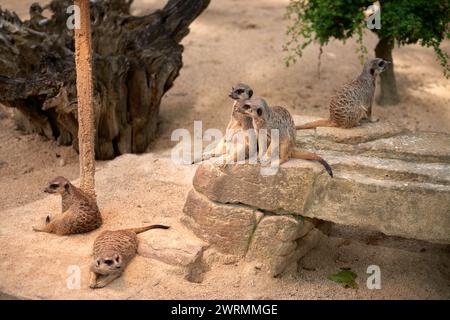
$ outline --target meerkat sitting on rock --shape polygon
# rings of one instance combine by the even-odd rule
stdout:
[[[238,155],[241,151],[245,153],[245,157],[249,157],[249,144],[248,139],[245,135],[247,131],[253,129],[252,120],[239,112],[237,112],[240,102],[244,101],[251,98],[253,94],[253,91],[250,86],[242,83],[239,83],[233,86],[229,94],[229,97],[234,100],[230,121],[227,126],[225,135],[214,148],[214,149],[208,152],[204,152],[202,155],[201,161],[211,159],[209,158],[223,156],[230,154]],[[244,145],[239,140],[239,134],[244,134],[243,139]],[[194,163],[199,161],[194,160]]]
[[[168,229],[168,226],[160,225],[153,225],[145,227],[103,232],[98,236],[94,242],[93,249],[93,260],[90,269],[91,278],[90,279],[90,288],[100,288],[104,287],[116,279],[121,276],[129,262],[133,259],[137,252],[138,244],[137,234],[154,228]]]
[[[294,122],[292,117],[288,110],[279,106],[269,107],[265,100],[261,98],[256,98],[245,101],[238,111],[252,118],[253,126],[255,128],[258,139],[258,146],[267,145],[267,149],[262,157],[260,157],[260,162],[263,164],[270,161],[275,161],[276,164],[280,165],[285,162],[290,158],[293,158],[318,161],[322,164],[330,176],[333,177],[332,169],[326,161],[316,154],[296,149],[295,144],[295,140],[296,132]],[[271,145],[272,139],[272,130],[278,130],[279,138],[279,145],[274,147]],[[272,153],[275,149],[279,152],[279,156],[275,160]],[[267,144],[260,140],[266,138]]]
[[[39,228],[33,227],[33,231],[52,233],[59,235],[64,235],[84,233],[94,230],[100,227],[102,223],[102,218],[95,200],[81,190],[74,186],[65,177],[57,177],[51,181],[44,191],[45,192],[53,194],[60,194],[62,198],[62,213],[52,218],[46,216],[45,225]]]
[[[372,118],[372,105],[375,91],[377,75],[384,71],[389,66],[390,62],[379,58],[367,60],[364,66],[361,74],[355,79],[341,88],[332,98],[330,102],[330,115],[329,119],[321,119],[305,124],[296,126],[295,129],[309,129],[319,127],[332,127],[351,128],[359,125],[360,121],[365,117],[371,122],[378,121]]]

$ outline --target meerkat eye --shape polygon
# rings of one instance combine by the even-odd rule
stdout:
[[[385,63],[382,59],[378,64],[379,67],[383,67]]]
[[[57,189],[59,186],[59,184],[52,184],[51,183],[50,188],[55,189]]]
[[[237,94],[241,94],[245,91],[241,89],[237,89],[236,92]]]
[[[253,90],[249,90],[248,94],[249,96],[249,98],[251,98],[253,94]]]
[[[260,108],[258,108],[257,111],[258,116],[261,116],[263,112],[264,111]]]
[[[250,105],[246,104],[243,106],[244,111],[245,110],[249,110],[250,109]]]

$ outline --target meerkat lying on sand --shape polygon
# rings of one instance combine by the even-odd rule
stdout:
[[[51,181],[44,191],[45,192],[53,194],[60,194],[62,198],[62,213],[55,216],[54,218],[50,219],[50,215],[46,217],[45,225],[39,228],[33,227],[33,231],[52,233],[59,235],[64,235],[84,233],[94,230],[100,227],[102,223],[102,217],[95,201],[95,200],[81,190],[74,186],[64,177],[57,177]]]
[[[96,239],[93,246],[93,260],[90,269],[91,278],[90,279],[90,288],[102,288],[121,276],[129,262],[133,259],[137,252],[138,244],[137,234],[144,232],[148,230],[157,228],[168,229],[168,226],[160,225],[145,226],[147,227],[102,232]]]

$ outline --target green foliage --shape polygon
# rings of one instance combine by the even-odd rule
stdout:
[[[301,57],[304,49],[315,40],[321,46],[326,45],[333,38],[344,42],[356,34],[358,46],[358,55],[362,58],[368,53],[363,44],[363,32],[366,27],[363,11],[374,2],[373,1],[361,0],[292,0],[287,8],[286,17],[293,22],[288,28],[287,32],[289,39],[284,48],[289,54],[285,61],[288,66],[296,61],[297,57]],[[445,77],[450,76],[450,68],[448,64],[449,55],[440,48],[440,44],[446,38],[450,38],[450,0],[383,0],[381,4],[381,29],[372,29],[381,38],[393,38],[399,46],[404,45],[418,43],[423,46],[433,48],[443,68]]]
[[[350,270],[343,270],[339,272],[338,273],[329,275],[327,278],[332,281],[342,284],[345,288],[354,288],[354,289],[358,288],[358,286],[355,280],[357,276],[356,273],[355,273]]]

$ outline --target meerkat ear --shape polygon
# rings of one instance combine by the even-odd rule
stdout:
[[[253,94],[253,90],[250,89],[249,92],[249,98],[251,98]]]
[[[50,223],[50,216],[48,215],[45,220],[46,225],[47,224]]]
[[[375,70],[372,68],[370,70],[370,74],[373,75],[374,75]]]
[[[65,190],[68,190],[69,188],[69,183],[67,182],[65,182],[64,186]]]
[[[100,266],[101,260],[99,259],[96,260],[96,265],[99,266]]]
[[[120,257],[117,253],[115,256],[115,260],[118,264],[120,261]]]
[[[263,111],[262,108],[258,108],[257,111],[258,116],[262,116]]]

